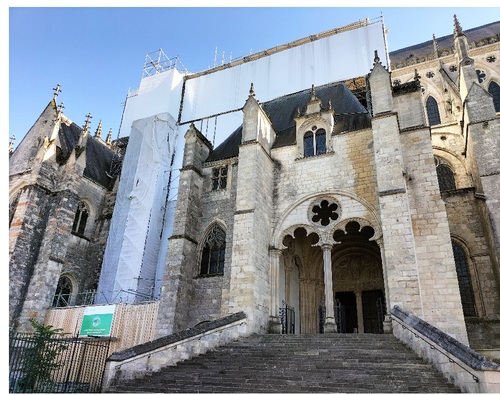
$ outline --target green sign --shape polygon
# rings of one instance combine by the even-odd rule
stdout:
[[[115,305],[106,305],[104,306],[96,306],[86,307],[84,313],[80,331],[80,336],[110,336],[112,325]]]

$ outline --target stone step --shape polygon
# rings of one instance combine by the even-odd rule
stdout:
[[[274,393],[330,392],[345,393],[460,393],[459,389],[450,383],[439,373],[391,335],[341,334],[324,334],[320,335],[254,335],[220,347],[207,353],[131,382],[124,382],[110,389],[109,392],[132,393]]]

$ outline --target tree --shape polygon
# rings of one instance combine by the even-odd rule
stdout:
[[[64,335],[61,328],[54,328],[50,325],[46,326],[34,319],[30,319],[30,323],[34,330],[34,334],[25,344],[23,364],[20,370],[20,379],[17,383],[16,389],[11,392],[46,392],[50,389],[54,382],[52,378],[52,372],[63,364],[56,360],[60,353],[68,347],[57,339]]]

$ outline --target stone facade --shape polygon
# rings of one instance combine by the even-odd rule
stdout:
[[[252,87],[243,111],[243,125],[218,147],[212,148],[193,124],[186,136],[186,147],[173,235],[170,242],[157,330],[162,335],[243,310],[250,332],[280,332],[284,304],[295,309],[295,333],[315,333],[319,331],[378,332],[390,330],[389,308],[397,304],[466,344],[481,349],[498,349],[499,318],[498,230],[498,176],[500,136],[498,132],[499,119],[487,84],[500,84],[498,61],[500,47],[498,33],[485,42],[470,45],[457,20],[451,47],[440,52],[434,39],[434,55],[400,57],[406,53],[396,54],[392,73],[381,65],[376,53],[372,71],[365,79],[368,110],[360,111],[354,95],[337,99],[345,85],[336,82],[264,103],[258,102],[258,87]],[[225,235],[224,254],[209,241],[213,225],[220,226]],[[219,264],[223,259],[224,271],[205,269]],[[435,118],[432,98],[438,107],[439,122]],[[224,186],[219,188],[224,167]]]
[[[113,160],[118,161],[118,156],[110,147],[110,141],[106,142],[100,139],[100,124],[94,137],[89,135],[88,124],[83,129],[67,119],[58,107],[54,97],[15,151],[11,154],[9,162],[9,251],[10,255],[9,274],[9,323],[11,327],[20,330],[30,330],[29,318],[43,322],[46,310],[53,305],[79,304],[81,296],[96,289],[114,201],[114,182],[117,176],[109,177]]]

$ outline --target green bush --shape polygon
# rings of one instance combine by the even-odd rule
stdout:
[[[54,328],[51,326],[45,326],[34,319],[29,321],[34,329],[34,333],[30,347],[26,348],[23,366],[20,371],[22,377],[18,383],[18,387],[16,392],[50,392],[51,385],[53,385],[52,372],[61,366],[61,363],[57,362],[58,355],[68,347],[64,344],[54,340],[64,334],[60,328]]]

